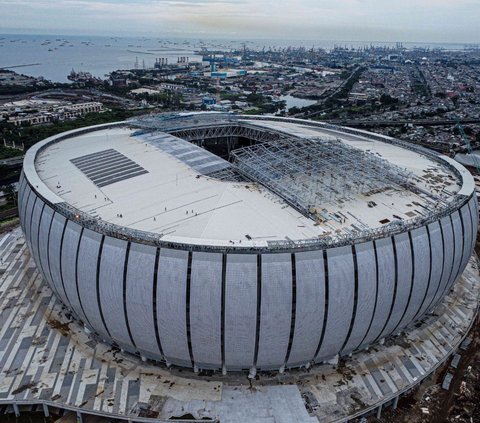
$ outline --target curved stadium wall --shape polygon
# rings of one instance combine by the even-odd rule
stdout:
[[[320,362],[364,348],[392,334],[397,334],[429,312],[441,301],[464,270],[473,251],[477,229],[478,208],[473,189],[451,213],[427,224],[379,239],[322,249],[314,248],[272,250],[264,249],[221,248],[168,244],[153,241],[149,236],[128,239],[111,224],[107,230],[84,220],[64,205],[47,200],[45,192],[38,188],[34,167],[36,150],[27,154],[26,165],[20,179],[19,206],[21,223],[30,251],[39,271],[57,296],[75,316],[102,339],[143,357],[179,366],[229,371],[248,370],[281,370]],[[46,141],[54,142],[63,136],[58,136]]]

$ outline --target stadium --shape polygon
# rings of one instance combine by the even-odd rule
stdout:
[[[289,118],[209,113],[160,114],[67,132],[44,140],[27,151],[19,189],[19,209],[22,228],[35,264],[53,291],[85,329],[110,344],[147,359],[196,370],[247,371],[277,371],[329,361],[365,349],[403,331],[435,309],[465,269],[474,248],[477,230],[478,208],[472,175],[452,159],[389,137],[322,123]]]

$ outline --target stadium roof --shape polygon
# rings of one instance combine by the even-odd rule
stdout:
[[[210,176],[216,172],[230,168],[231,164],[209,152],[172,135],[159,132],[140,133],[128,125],[100,128],[96,131],[64,136],[55,143],[44,142],[33,148],[25,163],[25,168],[34,167],[38,176],[36,180],[38,192],[54,203],[65,202],[94,218],[137,230],[161,234],[164,241],[209,245],[263,246],[272,241],[313,239],[328,236],[344,236],[364,230],[386,227],[389,223],[424,217],[435,211],[437,206],[434,197],[445,203],[452,201],[462,188],[462,180],[452,168],[423,154],[381,141],[324,128],[314,127],[275,119],[251,121],[246,116],[244,122],[252,122],[261,127],[279,130],[298,138],[317,139],[338,143],[368,152],[370,156],[386,160],[411,176],[410,180],[416,191],[395,184],[368,194],[358,192],[317,205],[314,217],[302,212],[264,185],[249,181],[223,180]],[[452,166],[456,166],[452,160],[444,158]]]

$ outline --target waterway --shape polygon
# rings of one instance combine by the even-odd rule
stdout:
[[[281,100],[286,102],[286,109],[289,110],[294,107],[300,108],[308,106],[316,103],[316,100],[305,99],[288,95],[284,95],[279,97],[280,99]]]

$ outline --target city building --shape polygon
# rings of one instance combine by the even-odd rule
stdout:
[[[89,113],[98,113],[104,110],[102,103],[98,102],[69,103],[65,102],[30,100],[4,104],[0,108],[0,114],[4,115],[8,122],[16,126],[29,125],[37,125],[77,118]]]

